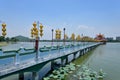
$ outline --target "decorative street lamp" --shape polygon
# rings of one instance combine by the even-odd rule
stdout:
[[[76,34],[72,33],[71,38],[72,42],[73,42],[72,46],[75,47],[74,45],[75,35]],[[74,48],[73,49],[74,51]]]
[[[55,37],[57,41],[57,48],[60,54],[60,47],[59,49],[60,44],[58,44],[58,40],[62,39],[61,38],[61,30],[57,29],[56,32],[56,37]]]
[[[65,40],[69,39],[68,38],[67,34],[65,34]]]
[[[31,36],[33,39],[34,35],[34,31],[32,27],[31,32]]]
[[[64,34],[64,47],[65,45],[65,30],[67,29],[63,28]]]
[[[81,37],[80,39],[80,35],[79,34],[76,38],[76,39],[78,43],[79,44]]]
[[[53,33],[54,29],[50,30],[52,31],[52,42],[51,46],[53,47]]]
[[[44,25],[40,24],[40,35],[42,38],[43,34],[43,26]]]
[[[59,39],[60,41],[61,37],[61,30],[57,29],[56,32],[56,37],[57,43]],[[59,49],[59,45],[57,45],[58,47]]]
[[[59,34],[58,38],[60,41],[61,37],[61,30],[58,29],[58,33],[59,31],[58,36]]]
[[[64,44],[64,53],[65,51],[65,28],[63,28],[64,34],[64,42],[63,40]]]
[[[31,29],[31,37],[35,37],[35,51],[36,51],[36,56],[35,56],[36,61],[38,61],[38,57],[39,55],[38,55],[38,50],[39,50],[39,32],[41,37],[43,36],[43,25],[41,23],[39,27],[39,22],[37,23],[35,22],[33,23],[33,28]],[[38,26],[38,28],[36,26]],[[40,27],[40,28],[39,28]]]
[[[34,45],[34,36],[35,38],[33,27],[31,30],[31,38],[32,38],[31,42],[33,42],[33,47]]]
[[[60,40],[61,38],[61,30],[57,29],[59,30],[56,30],[56,40]]]
[[[81,38],[82,45],[84,48],[84,35],[82,33],[81,36],[82,40]]]
[[[58,39],[59,35],[58,34],[58,30],[56,30],[56,35],[55,33],[56,37],[55,35],[56,41]]]
[[[72,32],[71,39],[73,42],[74,43],[75,38],[75,34],[73,33]]]
[[[6,24],[4,23],[2,23],[2,36],[5,37],[7,33],[6,32]],[[0,47],[0,55],[4,54],[3,53],[2,49]],[[0,22],[1,24],[1,20]]]
[[[7,33],[6,32],[6,24],[4,23],[2,23],[2,36],[5,37]]]

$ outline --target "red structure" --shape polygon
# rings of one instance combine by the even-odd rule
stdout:
[[[37,38],[35,41],[35,51],[38,51],[39,40]]]
[[[99,42],[103,42],[103,44],[106,44],[106,40],[103,34],[99,33],[95,38],[95,40],[97,40]]]

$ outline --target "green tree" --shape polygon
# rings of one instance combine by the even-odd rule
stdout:
[[[6,42],[9,42],[10,40],[10,38],[8,36],[6,39]]]
[[[17,42],[19,40],[14,37],[12,37],[11,40],[13,42]]]
[[[5,38],[2,36],[0,36],[0,42],[5,41]]]

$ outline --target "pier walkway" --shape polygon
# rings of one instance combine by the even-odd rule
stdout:
[[[77,58],[76,57],[76,54],[80,54],[78,55],[81,56],[85,54],[87,52],[91,50],[97,46],[101,44],[102,43],[94,43],[96,42],[84,45],[80,46],[82,45],[78,45],[71,47],[65,48],[54,51],[50,50],[49,51],[48,50],[49,54],[44,56],[39,56],[38,60],[36,62],[35,58],[33,58],[20,62],[21,61],[12,64],[8,64],[0,66],[0,79],[5,77],[6,76],[17,73],[24,71],[26,71],[26,72],[31,69],[31,68],[39,65],[39,68],[41,68],[46,64],[49,62],[51,62],[58,59],[61,59],[61,65],[62,63],[62,62],[65,58],[66,60],[66,65],[68,62],[68,56],[72,54],[73,54],[73,59]],[[41,52],[38,53],[41,54]]]

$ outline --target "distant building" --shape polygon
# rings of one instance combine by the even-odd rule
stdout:
[[[114,40],[113,37],[107,37],[106,40],[109,41],[113,41]]]
[[[116,37],[116,41],[120,41],[120,36],[118,37]]]

